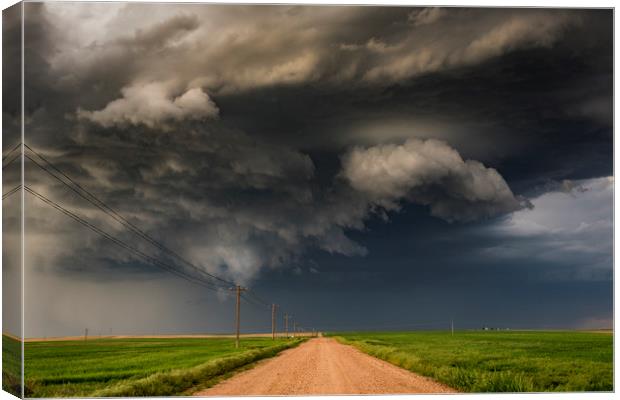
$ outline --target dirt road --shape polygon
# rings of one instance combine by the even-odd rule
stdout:
[[[365,354],[350,346],[341,344],[331,338],[316,338],[302,344],[296,348],[285,351],[278,356],[264,361],[254,368],[241,373],[206,390],[195,394],[199,396],[256,395],[307,395],[330,394],[389,394],[436,393],[454,392],[454,390],[424,377],[415,374]]]

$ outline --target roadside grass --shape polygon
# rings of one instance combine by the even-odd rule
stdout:
[[[2,376],[2,389],[18,397],[21,397],[21,342],[9,336],[2,334],[2,361],[3,365]]]
[[[113,396],[155,396],[178,395],[202,383],[261,359],[273,356],[284,349],[298,345],[303,340],[293,340],[262,338],[246,338],[242,340],[240,348],[235,350],[233,338],[160,338],[154,339],[91,339],[87,341],[67,341],[27,342],[25,346],[25,378],[28,397],[84,397]]]
[[[455,332],[454,337],[448,332],[353,333],[340,333],[331,335],[343,343],[350,344],[371,355],[422,375],[427,376],[463,392],[536,392],[559,391],[613,391],[613,336],[609,334],[578,332],[551,332],[511,331],[507,332]]]
[[[192,396],[197,393],[203,391],[216,385],[221,382],[231,378],[237,374],[251,369],[257,366],[261,360],[256,360],[256,361],[246,364],[240,367],[219,375],[206,379],[184,391],[179,394],[181,396]]]

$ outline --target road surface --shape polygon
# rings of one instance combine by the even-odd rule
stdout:
[[[262,362],[252,369],[240,373],[227,380],[196,394],[200,396],[278,395],[381,394],[443,393],[454,392],[453,389],[368,355],[350,346],[344,345],[331,338],[314,338],[295,348],[284,351],[280,355]]]

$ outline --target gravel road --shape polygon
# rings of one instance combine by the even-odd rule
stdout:
[[[330,338],[317,338],[308,341],[295,348],[287,350],[275,357],[262,362],[254,368],[240,373],[227,380],[195,395],[202,396],[281,395],[359,394],[401,394],[424,393],[443,393],[454,392],[454,390],[431,380],[365,354],[353,347],[341,344]]]

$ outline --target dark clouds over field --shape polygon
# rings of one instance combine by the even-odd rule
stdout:
[[[337,322],[358,328],[450,320],[472,327],[485,323],[509,326],[593,327],[610,325],[612,302],[612,12],[607,10],[224,6],[96,3],[26,4],[26,141],[136,224],[205,270],[252,286],[297,314],[304,323],[328,328]],[[156,271],[32,198],[27,198],[27,336],[75,333],[87,325],[92,329],[143,332],[158,330],[225,330],[229,327],[230,301]],[[152,250],[32,165],[27,165],[27,184],[146,251]],[[268,326],[268,312],[248,309],[249,326]],[[388,311],[400,303],[408,313]],[[16,117],[14,109],[5,109],[5,118]]]

